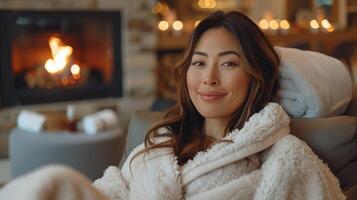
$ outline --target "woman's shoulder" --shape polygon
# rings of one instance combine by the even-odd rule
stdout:
[[[157,148],[149,149],[150,145],[145,145],[145,142],[142,143],[134,148],[129,154],[124,164],[131,161],[131,160],[135,160],[132,158],[141,157],[145,157],[145,160],[147,160],[152,157],[156,156],[159,154],[170,152],[171,152],[171,148]],[[170,137],[163,135],[162,135],[158,137],[155,137],[152,139],[153,145],[165,142],[170,140]],[[145,150],[148,149],[147,151]],[[141,159],[136,159],[139,160]]]
[[[169,140],[171,138],[168,136],[170,133],[170,132],[169,128],[163,127],[162,127],[158,129],[158,134],[157,136],[150,139],[153,144],[158,144]],[[131,157],[132,157],[137,154],[141,151],[145,150],[145,149],[151,145],[148,144],[146,145],[144,140],[144,142],[135,147],[129,154],[128,158]]]
[[[306,150],[309,149],[310,149],[308,145],[306,143],[295,136],[291,134],[287,134],[276,142],[273,146],[272,150],[275,151],[279,151],[289,153],[307,153]]]
[[[289,160],[294,162],[301,161],[312,162],[310,161],[316,162],[314,161],[319,160],[322,162],[320,159],[306,143],[295,136],[290,134],[288,134],[280,139],[269,149],[267,154],[270,159],[273,160]]]
[[[289,183],[289,187],[305,188],[307,192],[305,195],[312,197],[318,197],[326,196],[322,199],[343,199],[343,193],[341,192],[338,180],[333,174],[328,165],[316,155],[310,147],[303,141],[292,135],[288,134],[274,144],[271,149],[267,150],[262,166],[263,171],[269,178],[286,179],[285,183]],[[301,181],[308,183],[308,185],[300,185]],[[310,185],[314,185],[318,188],[311,189]],[[275,184],[281,186],[282,182]],[[281,178],[275,178],[279,176]]]
[[[161,163],[161,161],[165,159],[173,157],[172,156],[172,148],[157,148],[149,149],[145,146],[144,142],[133,149],[128,156],[122,167],[122,171],[126,177],[130,177],[132,173],[131,172],[144,170],[140,168],[143,168],[141,167],[154,166]],[[170,138],[166,137],[158,137],[153,140],[154,144],[166,141]],[[145,150],[148,149],[147,151]]]

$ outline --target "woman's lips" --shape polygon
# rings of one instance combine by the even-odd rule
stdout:
[[[222,92],[210,91],[201,91],[203,92],[198,92],[198,94],[201,98],[201,99],[209,101],[212,100],[217,100],[224,97],[227,93]]]

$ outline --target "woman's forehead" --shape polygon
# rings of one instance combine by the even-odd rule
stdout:
[[[220,28],[212,28],[208,30],[204,33],[202,35],[198,41],[193,51],[210,52],[223,51],[227,51],[231,50],[239,52],[240,50],[240,44],[238,38],[232,33],[226,29],[222,27],[218,27]]]

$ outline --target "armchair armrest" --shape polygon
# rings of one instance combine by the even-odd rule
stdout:
[[[357,84],[353,84],[352,89],[353,90],[352,95],[352,99],[350,103],[348,109],[347,107],[346,115],[357,116]]]
[[[291,124],[291,133],[307,143],[312,149],[330,168],[340,181],[341,187],[346,188],[351,186],[357,184],[357,117],[351,116],[334,116],[336,117],[322,118],[312,118],[292,119]]]

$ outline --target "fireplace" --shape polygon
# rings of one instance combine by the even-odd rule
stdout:
[[[119,11],[0,11],[0,107],[6,107],[35,104],[109,97],[122,97],[122,82],[121,21],[121,15]]]

